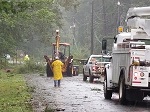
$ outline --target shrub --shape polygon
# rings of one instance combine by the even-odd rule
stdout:
[[[16,67],[15,71],[17,71],[15,72],[21,74],[30,73],[45,73],[45,66],[41,64],[37,64],[33,61],[29,61],[24,64],[17,67]]]

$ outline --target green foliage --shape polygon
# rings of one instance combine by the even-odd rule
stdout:
[[[23,0],[24,1],[16,1],[18,0],[10,1],[3,0],[1,1],[0,2],[0,12],[4,12],[8,14],[14,14],[25,11],[28,7],[28,5],[27,1]]]
[[[16,66],[15,72],[20,74],[31,73],[39,73],[44,74],[45,72],[45,66],[41,64],[37,64],[33,61],[28,61],[28,62],[24,64],[17,67]]]
[[[79,7],[79,1],[77,0],[55,0],[55,2],[56,2],[62,6],[63,8],[64,6],[66,10],[69,10],[72,6],[76,9],[78,5]]]
[[[49,31],[51,31],[51,28],[58,25],[61,26],[60,16],[60,15],[59,11],[52,6],[53,2],[53,0],[19,0],[21,1],[16,0],[10,1],[3,0],[1,1],[0,2],[0,45],[1,49],[0,52],[0,56],[1,56],[6,53],[8,53],[10,54],[15,51],[18,47],[23,49],[24,50],[29,50],[29,48],[25,48],[24,45],[24,41],[25,39],[29,40],[29,42],[35,38],[38,40],[41,40],[41,42],[45,42],[41,39],[46,40],[42,38],[47,38],[51,35]]]
[[[21,111],[26,112],[32,112],[32,109],[30,104],[29,101],[31,97],[29,93],[27,91],[28,89],[26,85],[22,75],[16,74],[5,73],[1,71],[0,72],[0,86],[1,84],[0,88],[1,92],[0,90],[0,111],[3,112],[16,112],[20,111],[21,112]]]
[[[47,108],[46,108],[44,112],[55,112],[55,109]]]
[[[27,91],[30,93],[34,92],[35,91],[35,87],[33,86],[29,86],[31,87],[28,87]]]
[[[1,69],[5,67],[6,65],[6,63],[5,58],[0,58],[0,67]]]
[[[83,59],[89,57],[90,53],[89,49],[85,48],[81,46],[74,46],[76,45],[72,46],[71,52],[74,57],[74,58],[79,59]]]
[[[76,7],[78,4],[77,0],[1,0],[0,3],[0,53],[0,57],[2,57],[5,53],[12,55],[10,56],[14,56],[16,49],[22,50],[26,52],[31,55],[40,56],[41,56],[46,49],[43,49],[47,46],[50,46],[50,43],[52,43],[52,37],[54,37],[54,33],[55,29],[59,27],[60,29],[62,26],[61,18],[62,19],[61,13],[59,7],[61,6],[66,8],[67,9],[71,7],[72,6]]]

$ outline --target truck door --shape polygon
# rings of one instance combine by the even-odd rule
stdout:
[[[88,75],[89,75],[89,70],[92,64],[91,59],[91,57],[89,57],[85,66],[85,74]]]

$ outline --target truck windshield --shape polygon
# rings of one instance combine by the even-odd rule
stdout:
[[[102,62],[110,62],[110,58],[102,57],[92,57],[91,61]]]
[[[103,56],[102,61],[103,62],[110,62],[110,58],[104,58]]]
[[[144,42],[145,42],[145,45],[150,45],[150,40],[148,39],[143,40],[145,39],[143,39],[139,41]]]
[[[132,39],[127,39],[124,41],[129,42],[127,41],[132,41],[139,42],[137,41],[145,42],[145,45],[150,45],[150,39],[136,39],[130,40]]]

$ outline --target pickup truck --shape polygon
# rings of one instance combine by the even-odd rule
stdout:
[[[86,81],[88,76],[89,78],[89,82],[92,83],[95,77],[96,78],[102,78],[104,73],[104,68],[105,64],[111,63],[110,62],[110,58],[109,57],[111,56],[96,55],[91,55],[87,60],[83,66],[83,81]]]

